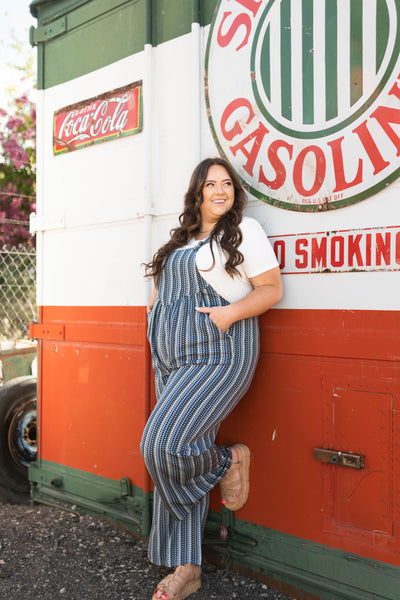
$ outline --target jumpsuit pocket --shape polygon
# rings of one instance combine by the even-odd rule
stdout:
[[[196,315],[200,326],[209,330],[210,335],[214,335],[218,337],[231,337],[233,325],[230,326],[226,331],[222,331],[212,320],[208,313],[200,313],[196,310]],[[210,308],[211,307],[221,307],[229,305],[228,301],[216,294],[216,292],[211,288],[202,289],[201,298],[201,302],[199,302],[198,307]]]
[[[200,313],[195,311],[194,317],[193,338],[191,352],[196,362],[205,362],[213,364],[217,364],[230,362],[232,355],[231,338],[228,331],[224,332],[215,325],[207,313]]]
[[[231,337],[232,324],[225,332],[221,329],[213,322],[208,313],[199,313],[204,319],[205,320],[209,322],[203,324],[203,326],[205,326],[209,328],[214,331],[216,336],[219,336],[223,338],[226,337],[231,338],[232,336]]]

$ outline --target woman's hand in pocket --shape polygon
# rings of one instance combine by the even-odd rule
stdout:
[[[224,332],[231,326],[234,321],[231,309],[230,308],[231,304],[226,306],[204,307],[200,307],[196,308],[197,312],[208,314],[211,320],[218,328]]]

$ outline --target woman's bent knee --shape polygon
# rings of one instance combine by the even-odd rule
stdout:
[[[168,456],[169,454],[163,442],[159,440],[158,442],[154,439],[147,439],[144,435],[140,447],[141,453],[147,468],[150,474],[163,472],[163,471],[167,470],[169,461]]]

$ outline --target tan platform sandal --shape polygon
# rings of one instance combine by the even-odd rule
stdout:
[[[198,590],[201,586],[201,567],[196,565],[186,564],[177,567],[174,572],[163,579],[158,585],[153,595],[152,600],[183,600],[191,594]]]
[[[232,446],[236,451],[238,456],[238,462],[232,464],[225,476],[220,481],[220,486],[222,501],[226,509],[233,511],[238,511],[244,506],[248,499],[249,487],[250,450],[245,444],[237,443]]]

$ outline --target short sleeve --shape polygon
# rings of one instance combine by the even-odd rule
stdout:
[[[244,261],[241,266],[249,279],[276,267],[279,265],[272,247],[267,236],[262,227],[255,219],[248,217],[244,217],[241,224],[241,228],[243,239],[242,243],[238,248],[244,257]]]

